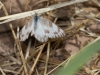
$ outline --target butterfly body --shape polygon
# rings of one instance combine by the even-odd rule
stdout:
[[[33,19],[34,23],[34,31],[35,31],[37,27],[37,23],[39,18],[37,15],[36,13]]]
[[[47,38],[52,38],[63,37],[65,34],[63,30],[59,27],[50,21],[42,17],[39,17],[36,13],[35,15],[28,23],[28,24],[23,27],[20,33],[20,40],[23,41],[27,39],[29,35],[30,32],[32,37],[34,35],[37,40],[41,42],[45,42],[49,39]]]

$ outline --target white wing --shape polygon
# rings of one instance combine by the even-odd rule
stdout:
[[[28,23],[28,24],[23,27],[20,33],[20,41],[23,41],[27,39],[29,35],[30,31],[33,35],[34,33],[34,27],[33,26],[34,22],[34,18],[32,18]]]
[[[29,35],[30,32],[32,37],[33,33],[35,37],[38,41],[42,42],[46,42],[48,39],[49,38],[63,37],[65,34],[63,30],[59,27],[50,21],[42,17],[38,17],[38,19],[36,23],[36,29],[34,30],[35,25],[33,24],[35,24],[34,21],[34,16],[28,23],[28,24],[23,27],[20,33],[20,41],[23,41],[27,39]]]
[[[34,35],[37,40],[41,42],[46,42],[48,40],[48,36],[47,38],[44,30],[42,26],[42,24],[39,19],[38,20],[36,26],[36,30],[34,31]],[[32,32],[31,35],[32,37]],[[41,17],[37,17],[39,18]],[[32,29],[32,31],[33,31],[33,30]]]
[[[46,19],[42,17],[40,17],[40,22],[44,29],[46,34],[46,36],[50,37],[48,38],[52,38],[63,37],[65,34],[65,32],[59,27],[49,20]]]
[[[50,38],[63,37],[65,34],[63,30],[59,27],[50,21],[42,17],[39,17],[38,20],[37,24],[37,28],[35,32],[34,33],[36,39],[41,42],[45,42],[49,39],[47,38]]]

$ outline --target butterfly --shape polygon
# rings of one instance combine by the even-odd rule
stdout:
[[[65,32],[59,27],[49,20],[45,18],[41,17],[36,14],[35,15],[31,20],[30,18],[30,20],[27,25],[26,25],[21,29],[20,34],[20,41],[25,41],[28,37],[30,33],[32,37],[34,34],[34,36],[37,40],[41,42],[45,42],[48,41],[49,38],[53,38],[62,37],[65,35]]]

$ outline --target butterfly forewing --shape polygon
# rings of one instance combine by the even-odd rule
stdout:
[[[34,30],[33,25],[34,27],[34,20],[33,22],[34,18],[32,18],[28,23],[28,24],[23,27],[20,33],[20,41],[24,41],[28,38],[30,31],[32,34],[33,36]]]
[[[45,34],[48,38],[52,38],[63,37],[65,34],[63,30],[59,27],[50,21],[42,17],[40,17],[40,20],[39,20],[43,28],[44,28]]]
[[[34,33],[35,38],[39,41],[41,42],[45,42],[49,39],[48,38],[45,33],[42,23],[40,21],[40,17],[39,17],[37,22],[37,26],[36,29]]]

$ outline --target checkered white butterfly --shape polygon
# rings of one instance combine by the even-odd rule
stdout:
[[[20,33],[20,41],[25,41],[28,37],[30,32],[32,37],[33,34],[37,40],[41,42],[45,42],[49,39],[47,38],[52,38],[63,37],[65,34],[65,32],[59,27],[50,21],[42,17],[39,17],[36,13],[35,15],[28,23],[28,24],[23,27]]]

